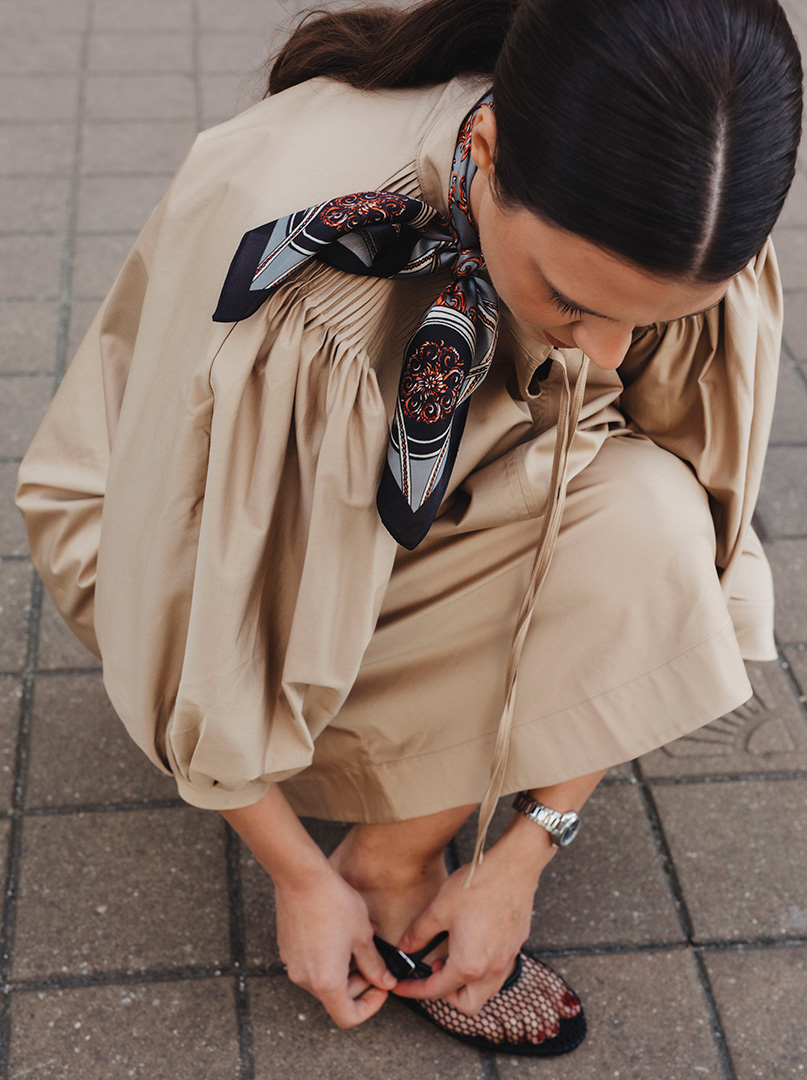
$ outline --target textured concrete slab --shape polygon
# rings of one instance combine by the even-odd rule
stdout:
[[[58,75],[0,75],[0,121],[25,122],[51,122],[59,120],[69,121],[76,119],[78,108],[78,94],[79,80],[76,76]],[[18,11],[21,6],[15,5]]]
[[[178,120],[193,119],[195,111],[193,77],[189,74],[172,74],[128,75],[91,75],[87,77],[86,96],[86,115],[89,120]]]
[[[787,347],[793,357],[797,360],[807,360],[807,290],[791,291],[787,290],[784,295],[784,309],[785,313],[784,332],[784,339]]]
[[[85,174],[147,173],[172,174],[180,165],[196,134],[196,125],[190,121],[131,121],[125,123],[106,121],[85,124],[82,158],[82,169]]]
[[[59,304],[54,301],[2,301],[0,305],[0,340],[4,342],[0,357],[0,374],[46,373],[54,370],[57,339],[60,315]]]
[[[771,542],[766,549],[773,574],[776,599],[776,625],[780,641],[787,644],[807,641],[807,539],[787,539]]]
[[[17,233],[60,232],[66,228],[68,216],[69,179],[50,176],[24,176],[0,177],[0,231]]]
[[[51,400],[53,389],[52,379],[33,375],[16,376],[11,375],[3,377],[0,383],[0,457],[21,458],[28,447]]]
[[[98,304],[103,299],[113,283],[136,238],[136,234],[131,232],[94,235],[80,235],[76,237],[74,269],[72,286],[74,297],[92,299]]]
[[[29,818],[25,821],[13,969],[15,979],[125,971],[135,973],[151,968],[217,967],[229,958],[229,934],[222,823],[218,815],[181,808]]]
[[[79,183],[77,225],[79,232],[87,233],[104,232],[139,232],[151,212],[163,195],[170,182],[171,175],[150,175],[141,177],[121,176],[86,176]]]
[[[154,799],[177,798],[176,786],[172,779],[161,773],[135,744],[114,712],[103,687],[100,674],[40,677],[36,680],[26,798],[26,808],[145,802]]]
[[[804,448],[807,443],[807,380],[800,369],[786,358],[783,358],[780,369],[771,439],[775,443],[795,443]],[[791,312],[786,298],[785,339],[789,342],[798,340],[796,311]],[[800,310],[807,310],[807,295],[795,294],[799,296],[801,302],[799,306]],[[792,334],[788,338],[788,328],[792,326]],[[807,318],[805,324],[805,338],[807,338]],[[794,294],[788,294],[792,300]]]
[[[784,651],[786,658],[799,685],[801,692],[798,696],[798,701],[803,712],[807,703],[807,643],[795,646],[786,647]]]
[[[701,1077],[714,1080],[724,1077],[711,1031],[708,1008],[692,956],[682,951],[572,958],[554,964],[583,1000],[589,1031],[584,1043],[570,1055],[549,1060],[496,1057],[500,1080],[611,1080],[694,1080]]]
[[[101,666],[99,659],[85,647],[71,632],[59,614],[52,600],[46,593],[43,597],[39,631],[38,666],[40,670],[73,669],[97,669]]]
[[[0,236],[0,299],[17,300],[45,300],[58,298],[61,279],[63,243],[59,238],[44,236]],[[0,96],[3,88],[0,84]]]
[[[748,663],[747,668],[754,690],[754,696],[750,701],[726,716],[640,759],[641,772],[647,777],[671,777],[686,775],[758,773],[807,768],[807,721],[793,694],[791,684],[777,660],[769,663]]]
[[[26,556],[28,551],[27,532],[22,518],[13,502],[13,497],[16,485],[18,466],[15,462],[0,463],[0,556]]]
[[[3,174],[15,176],[31,174],[59,176],[71,173],[75,153],[76,129],[72,123],[63,122],[56,124],[46,124],[20,128],[16,126],[0,127],[0,169]]]
[[[41,28],[24,30],[17,21],[0,36],[0,70],[7,74],[38,73],[73,73],[79,71],[82,55],[83,36],[79,33],[64,31],[57,34]],[[5,20],[6,12],[0,12],[0,20]]]
[[[803,946],[763,951],[756,949],[707,953],[704,960],[715,995],[737,1080],[785,1080],[790,1077],[803,1077],[807,1060],[807,1029],[804,1010],[807,997],[807,950]]]
[[[17,741],[23,692],[22,681],[16,678],[0,678],[0,811],[11,810],[16,758]]]
[[[13,672],[20,671],[25,663],[27,648],[27,618],[29,611],[33,573],[30,563],[26,560],[14,560],[0,564],[0,672]]]
[[[138,0],[136,7],[124,0],[100,0],[93,8],[92,30],[107,30],[120,31],[124,29],[158,31],[169,31],[189,29],[192,23],[193,11],[191,0]]]
[[[807,447],[770,447],[767,454],[762,486],[758,503],[758,511],[765,525],[768,534],[772,539],[797,536],[807,536]]]
[[[655,788],[654,794],[697,941],[765,940],[775,938],[802,937],[807,933],[807,894],[804,868],[807,863],[807,780],[750,781]]]
[[[583,824],[572,846],[557,853],[543,875],[536,896],[532,930],[526,946],[533,951],[616,944],[684,941],[672,895],[636,788],[616,786],[596,790],[582,812]],[[457,846],[463,864],[471,859],[475,834],[475,823],[467,824],[460,833]],[[512,812],[507,798],[499,807],[492,843],[510,820]]]
[[[68,991],[56,989],[18,994],[13,1002],[9,1076],[15,1080],[32,1077],[40,1080],[238,1080],[239,1058],[231,979],[204,979],[182,982],[133,983],[128,985],[76,987]]]
[[[103,73],[118,74],[152,72],[169,72],[173,74],[193,70],[193,38],[190,31],[138,32],[143,23],[137,22],[138,31],[119,32],[119,24],[114,30],[102,31],[91,34],[89,39],[87,69],[94,74]]]
[[[422,1080],[480,1080],[487,1075],[477,1052],[440,1032],[395,1001],[389,999],[377,1015],[357,1028],[342,1031],[332,1023],[319,1002],[281,976],[249,980],[255,1063],[255,1080],[309,1080],[313,1077],[326,1077],[330,1080]]]
[[[781,273],[791,288],[802,289],[807,288],[807,229],[797,228],[777,227],[774,232],[775,245]]]

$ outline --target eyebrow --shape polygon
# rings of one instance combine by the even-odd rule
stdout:
[[[561,303],[583,314],[587,314],[607,321],[616,322],[620,321],[613,317],[602,314],[589,309],[582,305],[575,302],[569,298],[558,289],[545,277],[546,283]],[[707,313],[719,305],[722,302],[723,296],[717,302],[703,309],[681,316],[674,320],[664,320],[667,321],[678,321],[688,318]]]

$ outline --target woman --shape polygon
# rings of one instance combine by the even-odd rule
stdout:
[[[501,1053],[548,1054],[571,1050],[585,1034],[580,1001],[551,970],[521,954],[539,878],[605,770],[736,708],[750,695],[741,660],[772,656],[770,580],[750,524],[771,416],[780,318],[778,279],[768,238],[793,176],[801,113],[799,54],[776,0],[434,0],[405,13],[380,8],[318,17],[298,30],[273,65],[268,100],[200,138],[143,232],[72,365],[21,469],[19,494],[36,564],[68,623],[103,660],[107,692],[131,734],[191,804],[221,810],[276,882],[279,946],[291,979],[313,992],[340,1026],[373,1016],[392,990],[448,1032]],[[473,863],[447,878],[443,847],[480,802],[480,828]],[[329,861],[306,835],[298,813],[356,823]],[[522,792],[511,825],[481,860],[486,829],[499,795]]]

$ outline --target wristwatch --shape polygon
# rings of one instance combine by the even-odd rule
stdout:
[[[569,845],[575,837],[579,829],[581,822],[577,813],[573,811],[562,813],[536,801],[526,790],[518,793],[513,804],[514,808],[542,827],[549,833],[551,841],[555,846],[564,847]]]

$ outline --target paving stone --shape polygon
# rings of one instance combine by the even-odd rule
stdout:
[[[275,905],[274,888],[269,876],[245,846],[241,843],[242,896],[246,929],[247,961],[250,966],[265,966],[280,961],[276,940]],[[350,826],[336,823],[306,819],[304,823],[309,832],[325,853],[330,854],[347,832]]]
[[[63,250],[63,239],[56,237],[32,236],[0,236],[0,299],[50,299],[58,296],[60,286]]]
[[[798,700],[803,707],[807,702],[807,645],[799,644],[801,645],[785,647],[784,653],[792,669],[792,671],[801,689],[801,694]]]
[[[147,802],[152,799],[176,798],[176,786],[172,779],[159,771],[132,740],[108,700],[100,674],[39,677],[36,682],[26,800],[26,808],[79,805]]]
[[[12,1036],[9,1050],[10,1076],[14,1080],[35,1076],[37,1080],[163,1080],[238,1080],[238,1043],[232,980],[223,978],[48,990],[15,994],[12,1001]]]
[[[807,361],[807,290],[788,292],[784,294],[784,310],[785,314],[783,335],[784,341],[791,355],[798,361]]]
[[[140,33],[130,31],[125,33],[103,32],[91,34],[89,45],[88,70],[95,73],[103,72],[121,74],[125,73],[165,71],[175,73],[193,70],[192,38],[190,32]]]
[[[35,125],[29,127],[16,124],[0,128],[0,171],[7,175],[40,174],[70,174],[75,152],[76,129],[72,123],[63,123]]]
[[[32,31],[41,32],[43,27],[47,27],[50,33],[65,31],[82,31],[86,23],[90,0],[25,0],[24,3],[7,2],[0,7],[0,31],[17,35]]]
[[[190,29],[192,21],[192,13],[191,0],[137,0],[136,4],[123,0],[102,0],[95,5],[93,16],[93,29],[120,31],[124,29],[161,31]]]
[[[807,289],[807,228],[778,226],[774,232],[775,247],[782,279],[788,289]]]
[[[188,121],[166,122],[150,122],[130,121],[126,123],[112,122],[85,124],[82,158],[82,169],[85,174],[146,173],[158,173],[171,174],[178,168],[190,148],[196,133],[195,123]]]
[[[0,303],[0,338],[3,342],[3,347],[0,351],[0,373],[42,373],[54,371],[60,313],[59,302],[22,302],[6,301]]]
[[[480,1080],[487,1075],[476,1050],[447,1037],[394,1000],[388,1000],[377,1015],[356,1028],[342,1031],[334,1025],[319,1002],[281,975],[249,980],[255,1066],[255,1080],[299,1080],[327,1076],[329,1080],[413,1080]]]
[[[112,232],[139,231],[164,193],[170,181],[170,176],[148,176],[85,177],[80,181],[78,211],[78,228],[80,232]]]
[[[803,447],[770,447],[767,454],[757,510],[771,539],[789,536],[807,536],[807,448]]]
[[[804,887],[804,867],[807,862],[807,780],[747,781],[654,788],[654,793],[697,941],[757,940],[807,935],[807,894]]]
[[[56,34],[52,32],[41,33],[29,32],[27,33],[5,33],[0,36],[0,70],[8,74],[17,73],[43,73],[74,72],[78,70],[80,65],[82,42],[82,34],[63,32]]]
[[[496,1061],[500,1080],[624,1080],[694,1080],[701,1077],[716,1079],[724,1076],[710,1030],[709,1013],[691,955],[684,951],[573,958],[553,963],[580,996],[586,1012],[588,1037],[572,1054],[550,1060],[497,1056]]]
[[[22,684],[18,678],[0,677],[0,810],[7,811],[11,809],[13,792],[16,748],[22,698]]]
[[[13,672],[21,670],[25,663],[27,647],[27,630],[33,572],[30,563],[26,560],[0,562],[0,672]]]
[[[781,226],[807,226],[807,177],[797,171],[786,202],[778,221]]]
[[[100,665],[98,658],[85,647],[68,628],[49,596],[44,593],[39,626],[38,655],[37,663],[40,670],[67,669],[97,669]]]
[[[69,180],[55,177],[28,176],[24,177],[0,177],[0,232],[54,232],[64,230],[67,224]]]
[[[720,719],[640,759],[642,774],[647,777],[717,774],[730,775],[801,769],[807,769],[807,723],[778,660],[767,663],[748,663],[746,667],[754,690],[754,696],[747,703]]]
[[[0,557],[26,555],[28,551],[27,534],[23,520],[13,501],[18,469],[17,463],[0,463]]]
[[[704,958],[727,1039],[728,1047],[737,1080],[784,1080],[788,1077],[803,1077],[807,1060],[807,1028],[804,1022],[804,1005],[807,994],[807,948],[792,947],[765,951],[756,949],[706,953]]]
[[[773,444],[794,443],[804,445],[807,441],[807,382],[795,365],[792,365],[784,358],[780,368],[771,440]]]
[[[272,45],[268,39],[264,40],[260,34],[250,33],[203,33],[199,35],[199,54],[201,70],[206,73],[247,73],[259,68],[265,62],[272,52]]]
[[[248,31],[257,35],[269,33],[275,25],[283,21],[288,5],[284,3],[270,5],[263,0],[229,0],[226,4],[219,0],[198,0],[200,26],[203,31]]]
[[[263,95],[262,76],[253,72],[245,74],[212,74],[204,76],[200,79],[203,123],[208,127],[231,118],[257,102]]]
[[[227,896],[222,823],[219,814],[183,808],[48,816],[25,818],[13,967],[14,979],[38,978],[62,975],[91,975],[97,972],[216,966],[228,961],[229,951]]]
[[[78,104],[78,78],[73,76],[54,76],[37,74],[33,75],[0,75],[0,121],[44,121],[50,123],[60,120],[69,121],[76,117]]]
[[[807,642],[807,540],[779,540],[771,542],[766,549],[773,573],[776,602],[776,625],[779,638],[784,643]]]
[[[52,397],[53,387],[51,378],[27,376],[4,376],[0,385],[0,457],[21,458],[31,441]]]
[[[637,788],[624,785],[598,788],[585,805],[580,833],[570,848],[558,853],[543,873],[536,897],[532,928],[526,947],[537,952],[547,948],[583,947],[613,944],[683,941],[683,935]],[[461,864],[471,861],[476,832],[476,814],[458,833],[457,848]],[[510,797],[500,802],[489,836],[488,846],[496,841],[513,815]]]
[[[170,120],[191,119],[195,118],[194,82],[191,74],[157,74],[153,75],[92,75],[87,77],[86,102],[86,115],[89,120]]]
[[[111,287],[137,236],[133,231],[119,234],[83,235],[76,237],[75,257],[72,287],[73,293],[77,298],[91,298],[99,301],[103,299]]]

